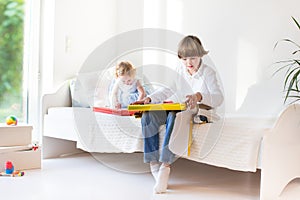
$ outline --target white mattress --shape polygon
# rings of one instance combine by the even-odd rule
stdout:
[[[77,141],[78,139],[76,132],[76,128],[75,123],[73,116],[73,109],[69,107],[53,107],[48,110],[48,115],[47,113],[44,117],[43,130],[43,135],[46,136],[52,137],[69,140],[73,141]]]
[[[122,152],[127,153],[143,151],[143,143],[140,120],[133,117],[112,115],[95,112],[88,108],[72,108],[67,107],[63,108],[53,108],[49,109],[48,113],[45,117],[45,131],[46,135],[50,130],[59,132],[59,134],[53,134],[60,138],[66,139],[70,138],[78,142],[77,146],[85,151],[94,152]],[[259,166],[259,149],[264,132],[272,126],[274,122],[274,118],[265,118],[231,117],[226,119],[221,133],[217,139],[212,137],[208,132],[209,127],[215,124],[193,125],[193,142],[191,148],[191,156],[183,156],[190,160],[241,171],[250,171],[254,172]],[[69,133],[62,133],[62,130],[67,130]],[[163,127],[160,135],[162,138],[163,132]]]

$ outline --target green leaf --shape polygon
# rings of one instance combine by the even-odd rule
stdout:
[[[23,50],[23,21],[24,11],[23,6],[24,0],[0,0],[0,73],[0,105],[3,103],[7,103],[8,98],[11,103],[11,98],[16,96],[20,97],[22,86],[22,72]]]
[[[293,96],[295,97],[291,96],[290,98],[297,98],[293,101],[289,103],[292,104],[293,104],[299,101],[300,101],[300,96]]]
[[[284,102],[286,102],[288,98],[296,98],[296,101],[300,100],[300,95],[296,94],[300,94],[299,87],[300,87],[299,82],[300,84],[300,58],[295,58],[297,59],[290,59],[278,61],[273,64],[277,65],[281,65],[274,73],[273,75],[278,73],[284,69],[286,70],[285,74],[284,83],[284,89],[286,93],[284,100]],[[293,45],[293,46],[297,47],[297,49],[292,51],[292,55],[299,55],[300,49],[300,45],[290,39],[286,38],[275,43],[274,48],[274,49],[282,42],[286,42]],[[300,31],[300,26],[297,20],[293,17],[292,18],[294,22],[297,26]]]
[[[300,52],[300,50],[297,50],[292,53],[294,56],[295,54]]]
[[[284,88],[286,88],[287,86],[286,95],[284,101],[285,102],[286,102],[288,97],[290,96],[290,92],[294,91],[293,90],[294,85],[295,87],[295,82],[297,86],[298,81],[298,77],[300,73],[300,67],[297,67],[293,69],[288,72],[285,79],[284,84]]]
[[[7,5],[7,9],[16,9],[18,7],[18,3],[16,2],[11,2]]]
[[[289,39],[282,39],[281,42],[286,42],[291,43],[297,47],[300,48],[300,46],[295,42]],[[280,42],[280,41],[279,40],[279,42]]]
[[[300,31],[300,26],[296,19],[293,17],[292,18],[293,20],[297,26]]]

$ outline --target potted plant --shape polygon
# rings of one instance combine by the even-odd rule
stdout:
[[[279,42],[286,42],[290,44],[295,48],[292,52],[292,58],[289,59],[276,62],[275,64],[279,64],[281,67],[274,73],[277,73],[282,70],[286,70],[286,72],[284,78],[284,83],[285,97],[284,102],[286,103],[287,99],[292,99],[292,103],[296,103],[294,102],[300,101],[300,55],[300,45],[290,39],[284,39],[279,41],[275,44],[274,48],[276,48]],[[293,17],[292,18],[293,20],[300,32],[300,26],[297,20]]]

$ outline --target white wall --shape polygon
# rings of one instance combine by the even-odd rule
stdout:
[[[297,0],[278,1],[266,0],[262,1],[256,0],[249,1],[231,0],[223,1],[213,0],[209,1],[189,0],[183,3],[182,31],[186,34],[193,33],[199,36],[202,40],[217,68],[223,81],[226,97],[226,108],[227,112],[236,112],[237,109],[241,112],[253,113],[257,112],[262,114],[277,113],[282,102],[280,98],[282,89],[282,81],[270,76],[275,70],[270,65],[276,61],[275,54],[273,50],[274,44],[279,40],[285,37],[299,38],[296,33],[299,33],[291,20],[291,16],[300,18],[299,10],[296,9],[300,4]],[[249,98],[245,99],[248,91],[256,93]]]
[[[56,87],[63,81],[76,75],[87,56],[100,44],[116,33],[116,2],[113,0],[108,1],[104,0],[82,0],[78,1],[64,0],[55,1],[55,9],[54,30],[53,34],[54,39],[53,58],[53,86]]]
[[[299,0],[274,1],[270,0],[228,0],[224,1],[216,0],[205,1],[201,0],[108,0],[59,0],[55,2],[53,74],[53,85],[56,86],[66,79],[75,75],[90,52],[104,41],[119,33],[141,28],[162,28],[172,30],[184,34],[195,34],[202,40],[204,47],[210,51],[209,56],[213,61],[223,82],[226,97],[225,106],[227,113],[236,113],[268,115],[273,115],[278,113],[282,106],[283,102],[281,98],[283,86],[282,76],[271,77],[275,69],[270,65],[280,58],[284,58],[288,55],[286,51],[287,47],[282,44],[278,50],[273,51],[274,44],[279,40],[288,37],[299,41],[299,33],[290,16],[293,16],[300,20],[299,8],[300,4]],[[65,49],[68,42],[69,47]]]

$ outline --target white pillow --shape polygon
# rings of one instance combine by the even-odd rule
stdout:
[[[114,68],[110,68],[101,72],[98,79],[96,88],[94,91],[94,98],[93,105],[99,107],[109,107],[110,105],[109,97],[111,88],[115,78],[114,72]]]
[[[74,78],[72,79],[71,79],[69,83],[70,85],[70,90],[72,102],[72,107],[89,107],[89,106],[86,102],[86,100],[79,95],[78,91],[80,90],[81,86],[79,82],[76,82],[76,80],[78,79]],[[76,90],[76,95],[75,93]]]
[[[72,106],[75,107],[92,107],[94,104],[94,100],[95,92],[97,88],[97,83],[100,76],[101,72],[89,72],[87,73],[79,73],[76,78],[71,80],[70,83],[70,88],[72,100]]]
[[[70,88],[72,100],[72,107],[92,107],[94,106],[99,107],[110,107],[110,100],[109,98],[111,89],[115,79],[115,73],[114,75],[115,68],[113,67],[102,71],[94,72],[83,73],[79,73],[76,78],[70,80]],[[152,93],[153,89],[152,85],[147,78],[143,75],[142,84],[145,89],[147,94]]]

